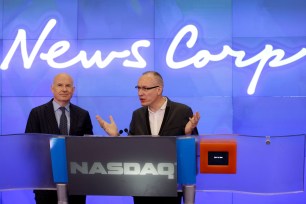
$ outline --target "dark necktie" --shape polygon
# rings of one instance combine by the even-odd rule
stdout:
[[[67,123],[67,118],[65,114],[65,107],[60,107],[60,109],[62,112],[62,114],[60,118],[60,125],[59,127],[61,136],[62,135],[68,135],[68,130],[67,126],[68,128]]]

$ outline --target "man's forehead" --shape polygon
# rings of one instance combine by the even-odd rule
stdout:
[[[62,84],[73,84],[73,80],[71,78],[67,77],[58,77],[54,79],[54,83],[57,84],[61,83]]]
[[[56,84],[72,84],[72,82],[70,81],[55,81]]]
[[[148,75],[144,75],[139,79],[138,83],[152,83],[156,81],[156,79],[152,76]]]

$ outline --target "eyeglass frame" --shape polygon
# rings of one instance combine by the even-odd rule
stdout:
[[[136,89],[139,91],[141,91],[139,90],[148,91],[152,89],[160,87],[161,86],[144,87],[141,87],[136,85],[135,88]]]

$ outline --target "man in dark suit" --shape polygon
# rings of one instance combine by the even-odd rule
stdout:
[[[130,125],[129,135],[141,135],[164,136],[198,135],[198,132],[196,127],[200,118],[200,114],[197,111],[194,115],[191,108],[186,105],[172,101],[162,95],[164,85],[162,77],[158,72],[150,71],[144,73],[139,79],[136,88],[138,90],[138,94],[142,107],[134,111]],[[180,204],[182,195],[180,192],[177,197],[134,197],[134,204],[148,204],[153,203],[164,204]],[[112,116],[110,116],[110,124],[97,115],[96,118],[103,129],[111,136],[119,136],[118,129]]]
[[[59,135],[61,134],[75,136],[82,136],[86,134],[91,135],[93,134],[91,121],[90,117],[89,112],[69,102],[72,97],[75,89],[72,77],[66,73],[62,73],[55,76],[51,88],[54,97],[47,103],[39,106],[32,109],[29,115],[27,123],[25,133],[39,133]],[[57,192],[54,190],[34,190],[36,203],[39,204],[57,204]],[[86,196],[69,196],[68,204],[86,204]],[[61,115],[66,116],[66,131],[60,132],[60,127]]]

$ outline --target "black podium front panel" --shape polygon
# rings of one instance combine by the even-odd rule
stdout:
[[[120,195],[143,196],[177,196],[177,175],[176,152],[176,137],[147,137],[133,136],[131,137],[66,137],[68,172],[69,194],[106,195]]]

